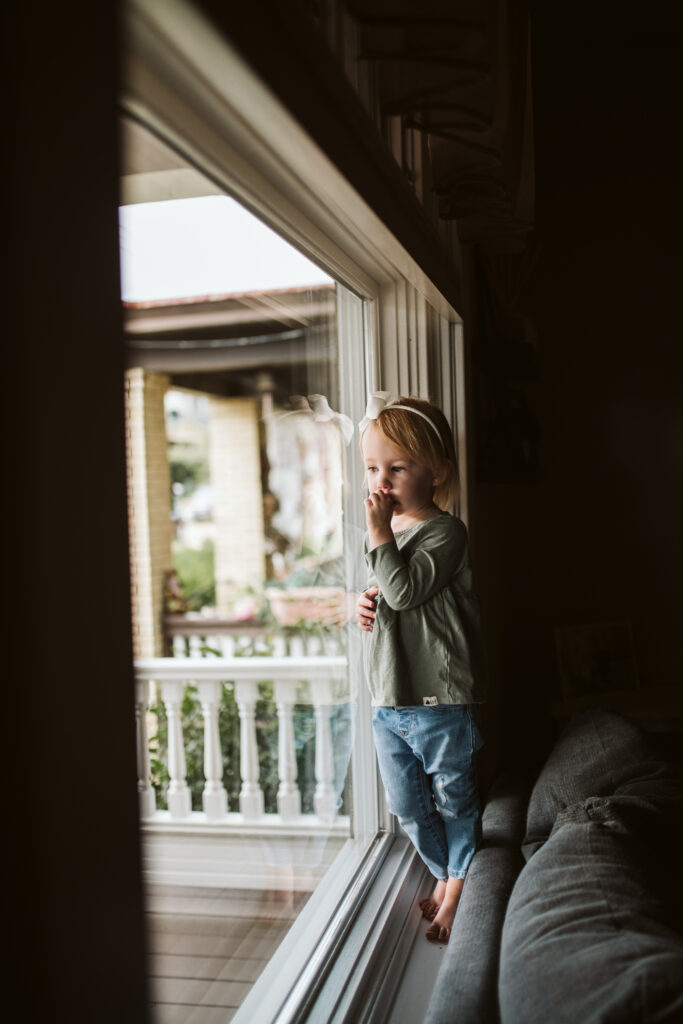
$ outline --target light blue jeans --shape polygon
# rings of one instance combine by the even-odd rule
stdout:
[[[436,879],[464,878],[471,860],[481,840],[481,821],[474,755],[483,743],[477,720],[477,705],[438,705],[434,706],[376,707],[373,712],[373,728],[379,765],[391,812],[396,816],[424,862]]]

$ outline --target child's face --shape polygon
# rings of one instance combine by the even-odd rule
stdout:
[[[435,483],[432,470],[425,464],[413,461],[411,457],[391,442],[374,423],[370,423],[363,434],[362,445],[368,489],[371,493],[382,491],[390,496],[394,502],[394,515],[408,515],[431,505]]]

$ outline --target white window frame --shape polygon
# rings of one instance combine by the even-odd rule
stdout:
[[[461,318],[408,253],[297,122],[200,12],[182,0],[128,0],[124,14],[123,111],[163,138],[205,175],[364,300],[365,373],[353,372],[363,360],[358,346],[339,346],[350,364],[341,368],[342,405],[358,421],[364,412],[365,388],[429,396],[440,403],[455,432],[462,482],[458,513],[467,519],[463,369],[463,331]],[[369,696],[361,686],[353,759],[354,833],[233,1020],[289,1023],[310,1012],[315,997],[325,998],[325,1020],[332,1020],[331,1004],[338,1006],[338,1020],[356,1009],[356,992],[363,988],[366,1005],[378,999],[392,972],[377,971],[377,944],[385,933],[378,925],[382,920],[397,938],[388,955],[399,951],[406,910],[398,894],[422,883],[424,871],[406,840],[398,838],[386,811],[371,737]],[[355,943],[343,945],[355,923],[363,936],[363,953],[348,954]],[[349,453],[349,471],[361,475],[359,454]],[[362,964],[374,964],[375,981],[369,988]],[[340,337],[349,329],[341,312]],[[176,174],[179,196],[183,189],[182,173]],[[387,890],[397,895],[393,902],[384,899]]]

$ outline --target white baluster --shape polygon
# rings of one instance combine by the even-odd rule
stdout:
[[[202,796],[204,812],[209,820],[219,820],[227,814],[227,794],[222,782],[223,774],[223,762],[218,719],[222,688],[222,683],[214,681],[198,682],[198,691],[204,718],[204,767],[205,783]]]
[[[242,783],[239,800],[240,810],[246,820],[256,820],[264,814],[264,798],[259,782],[259,767],[255,723],[255,707],[257,692],[257,684],[250,681],[240,681],[235,683],[235,695],[238,706],[240,722],[240,772]]]
[[[305,657],[306,653],[303,635],[299,633],[292,636],[290,640],[290,655],[292,658],[299,657]]]
[[[261,655],[269,655],[270,653],[268,639],[265,637],[258,637],[254,639],[254,653]]]
[[[146,716],[149,699],[149,683],[145,681],[137,681],[136,688],[135,715],[136,719],[136,740],[137,750],[139,811],[142,818],[152,817],[156,809],[155,792],[151,784],[151,770]]]
[[[188,638],[189,642],[189,646],[188,655],[191,657],[200,657],[201,655],[202,638],[196,635],[192,635]]]
[[[170,778],[168,793],[168,808],[172,818],[185,818],[191,814],[191,795],[186,780],[186,763],[182,730],[181,707],[185,684],[178,681],[164,681],[161,686],[162,698],[167,712],[168,732],[168,766]]]
[[[320,653],[330,656],[344,655],[344,635],[343,630],[336,630],[334,631],[328,631]]]
[[[278,657],[283,657],[287,656],[287,642],[285,637],[281,634],[276,634],[273,638],[273,656]]]
[[[172,641],[172,657],[181,658],[186,656],[186,638],[181,635],[174,635]]]
[[[296,701],[297,683],[288,681],[276,681],[274,687],[279,729],[278,742],[278,763],[279,785],[277,797],[278,812],[284,821],[296,820],[301,815],[301,798],[297,783],[297,769],[293,719],[294,705]]]
[[[309,634],[306,651],[307,656],[317,656],[323,654],[322,645],[322,640],[320,634]]]
[[[338,808],[338,798],[334,788],[334,768],[332,738],[330,718],[332,710],[331,703],[332,698],[329,685],[326,681],[318,680],[310,683],[314,708],[316,727],[315,771],[316,785],[314,796],[314,807],[316,815],[322,820],[328,822],[335,816]]]
[[[234,656],[235,646],[235,639],[231,636],[224,636],[221,640],[221,648],[223,657],[230,657]]]

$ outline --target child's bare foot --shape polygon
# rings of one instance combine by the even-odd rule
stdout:
[[[421,900],[419,905],[425,918],[431,921],[434,919],[443,901],[446,892],[447,882],[439,880],[436,885],[431,895]]]
[[[426,933],[426,938],[431,941],[445,943],[449,940],[454,919],[464,883],[464,879],[449,878],[445,886],[445,893],[442,901]]]

